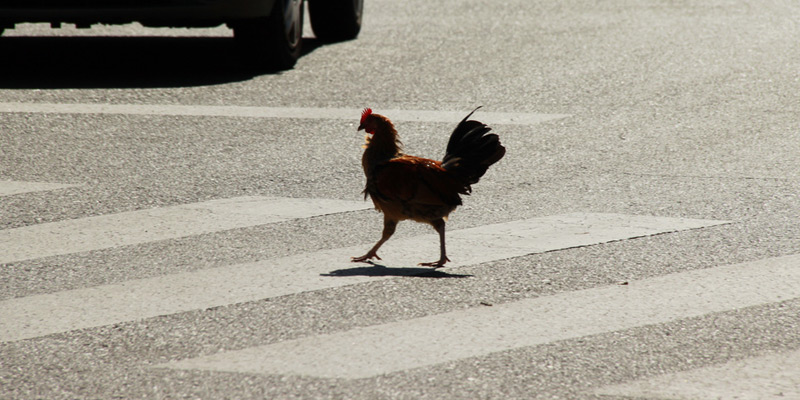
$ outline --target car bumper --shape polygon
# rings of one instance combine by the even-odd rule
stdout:
[[[238,20],[268,16],[275,0],[57,0],[2,0],[0,4],[0,26],[12,26],[16,23],[30,22],[71,23],[86,25],[98,23],[109,24],[119,24],[137,22],[150,26],[211,26]]]

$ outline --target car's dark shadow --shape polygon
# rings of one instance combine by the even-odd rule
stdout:
[[[148,37],[0,37],[0,52],[3,60],[0,64],[0,88],[22,89],[103,88],[162,88],[196,86],[219,84],[247,80],[259,75],[281,72],[257,68],[248,65],[231,37]],[[320,42],[313,38],[304,38],[303,56],[320,47]]]
[[[398,276],[432,278],[463,278],[472,277],[472,275],[464,274],[452,274],[438,269],[426,268],[405,268],[387,267],[383,265],[373,263],[371,266],[361,266],[350,268],[335,270],[321,276],[339,277],[356,276],[371,276],[375,277],[386,276]]]

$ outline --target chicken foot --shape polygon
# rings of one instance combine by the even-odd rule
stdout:
[[[369,259],[375,258],[381,261],[381,258],[377,255],[377,251],[382,245],[385,242],[394,234],[396,227],[397,221],[386,218],[384,220],[384,226],[381,239],[364,255],[359,257],[351,257],[351,262],[370,262]]]

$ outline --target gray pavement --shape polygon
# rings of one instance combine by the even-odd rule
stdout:
[[[347,398],[769,399],[797,397],[800,338],[800,301],[796,289],[800,169],[800,6],[790,1],[649,2],[413,1],[366,1],[363,33],[354,41],[320,46],[307,28],[309,49],[293,70],[269,75],[237,68],[226,29],[156,30],[133,26],[54,30],[38,25],[21,26],[0,36],[5,61],[0,67],[0,257],[25,253],[0,264],[0,315],[15,315],[35,306],[35,317],[0,319],[0,399],[135,398]],[[409,154],[440,158],[457,117],[478,105],[508,150],[448,221],[448,231],[485,232],[489,237],[452,235],[451,266],[431,273],[413,264],[437,256],[431,228],[405,222],[387,245],[383,265],[350,264],[345,256],[362,254],[380,236],[381,218],[373,209],[362,209],[361,134],[355,130],[362,107],[393,117]],[[288,219],[262,215],[251,221],[242,209],[213,209],[202,229],[188,229],[199,220],[171,212],[248,198],[277,198],[292,210],[292,197],[319,208]],[[613,237],[595,240],[598,219],[624,215]],[[71,316],[58,309],[85,298],[105,305]],[[558,215],[583,215],[586,229],[541,222]],[[52,233],[52,246],[38,242],[26,247],[23,231]],[[53,332],[14,338],[13,333],[49,324],[61,327]],[[199,287],[204,303],[192,300],[185,282]],[[553,244],[558,234],[576,236],[575,244]],[[237,279],[247,282],[246,297],[234,296]],[[68,251],[57,251],[61,235],[73,241]],[[538,221],[523,234],[518,221]],[[667,222],[656,229],[647,215]],[[330,199],[348,207],[329,210]],[[288,262],[287,272],[268,272]],[[497,251],[503,241],[515,251]],[[706,221],[685,228],[685,221]]]

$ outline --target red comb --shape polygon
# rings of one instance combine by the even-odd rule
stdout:
[[[363,124],[367,116],[371,115],[372,113],[372,112],[371,108],[365,108],[362,112],[361,118],[360,122]]]

